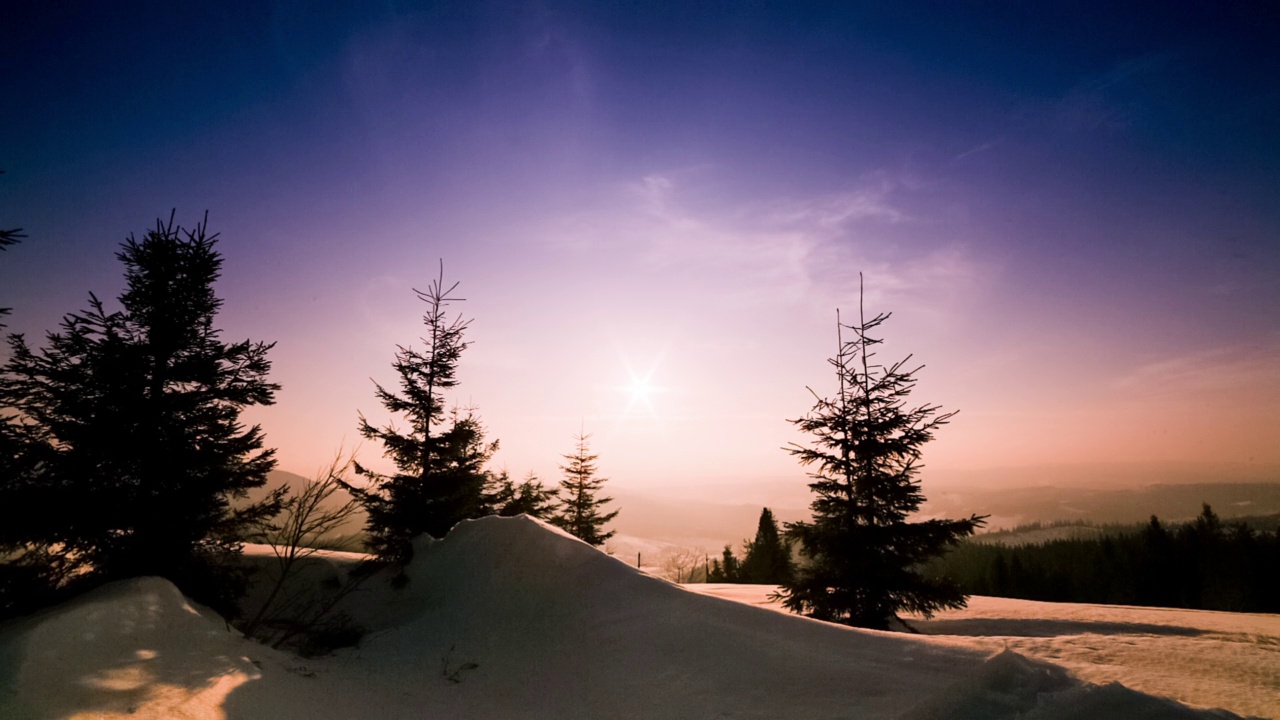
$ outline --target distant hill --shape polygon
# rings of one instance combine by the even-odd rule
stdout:
[[[1223,519],[1280,513],[1280,483],[1255,482],[1223,483],[1163,483],[1120,487],[1076,486],[1043,483],[1032,485],[969,486],[937,485],[926,481],[922,517],[963,517],[973,514],[989,515],[988,532],[1036,522],[1087,521],[1094,524],[1141,523],[1154,514],[1169,522],[1193,519],[1207,501]],[[754,534],[761,508],[768,505],[782,523],[807,519],[810,496],[804,479],[733,483],[689,483],[650,487],[623,486],[607,488],[621,512],[611,527],[637,544],[642,540],[655,541],[663,546],[699,547],[716,554],[726,543],[740,551],[742,542]],[[301,475],[278,469],[270,474],[267,487],[254,492],[256,498],[279,486],[297,486],[307,480]],[[341,535],[362,531],[365,518],[361,512],[340,531]],[[345,492],[331,500],[336,505],[346,500]]]
[[[299,474],[281,470],[274,470],[269,473],[267,483],[261,488],[250,491],[248,500],[255,501],[264,498],[267,494],[280,487],[298,488],[310,480]],[[363,510],[358,510],[342,525],[331,535],[336,536],[347,536],[359,533],[363,530],[366,520],[366,515]],[[351,495],[344,490],[338,489],[322,507],[333,509],[340,507],[350,499]]]
[[[966,517],[971,514],[989,515],[988,532],[1037,522],[1044,523],[1086,521],[1095,525],[1145,523],[1153,513],[1168,523],[1189,520],[1198,515],[1206,501],[1224,519],[1280,513],[1280,483],[1171,483],[1113,488],[1042,485],[1018,487],[925,487],[926,500],[921,510],[921,517]],[[709,486],[699,489],[657,488],[647,491],[632,487],[610,491],[621,511],[613,526],[622,534],[715,551],[727,544],[740,551],[742,541],[754,534],[761,508],[768,505],[783,522],[807,519],[809,494],[803,482],[754,484]]]
[[[1190,484],[1156,484],[1139,487],[1109,489],[1054,486],[950,489],[929,494],[921,513],[930,517],[958,517],[973,513],[991,515],[987,529],[1009,528],[1027,523],[1084,520],[1096,524],[1145,522],[1152,514],[1171,522],[1190,520],[1200,513],[1203,503],[1209,503],[1217,514],[1224,519],[1246,516],[1268,515],[1280,512],[1280,483],[1194,483]]]
[[[730,499],[722,501],[664,496],[637,491],[620,489],[609,493],[616,500],[611,506],[621,511],[612,526],[621,534],[689,547],[700,547],[715,554],[727,543],[741,553],[743,540],[754,536],[763,505],[739,501],[731,494]],[[771,507],[780,523],[808,518],[808,510],[800,507]]]
[[[927,468],[923,475],[927,486],[943,487],[1019,488],[1044,486],[1065,487],[1091,487],[1097,489],[1135,488],[1158,485],[1257,484],[1280,483],[1280,466],[1260,463],[1225,462],[1083,462],[1079,463],[1053,463],[973,469]]]

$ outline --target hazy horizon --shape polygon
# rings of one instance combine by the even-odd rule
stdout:
[[[1280,484],[1273,475],[1262,478],[1232,477],[1212,482],[1193,476],[1180,476],[1181,482],[1131,483],[1113,479],[1089,484],[1050,482],[1051,478],[993,485],[950,485],[927,482],[923,485],[926,498],[916,517],[920,519],[943,517],[953,518],[979,514],[988,518],[979,534],[1038,523],[1081,522],[1098,526],[1109,524],[1143,524],[1154,514],[1169,524],[1189,521],[1198,516],[1206,502],[1225,520],[1247,517],[1258,518],[1280,514]],[[605,546],[610,553],[629,562],[638,550],[655,561],[671,550],[699,550],[711,555],[728,545],[740,553],[757,526],[762,507],[770,507],[779,523],[810,520],[812,495],[806,483],[791,478],[759,481],[685,483],[681,485],[611,483],[605,490],[612,499],[608,509],[621,511],[608,527],[619,534]],[[308,478],[278,469],[255,497],[279,485],[295,486]],[[333,534],[348,537],[364,528],[363,515],[358,515]]]
[[[19,4],[0,10],[0,23],[21,30],[1,48],[11,111],[0,118],[0,228],[23,227],[29,238],[0,254],[0,306],[15,308],[6,323],[34,343],[94,294],[113,299],[122,287],[117,245],[176,208],[176,222],[191,227],[205,215],[222,238],[222,337],[271,341],[278,403],[246,413],[278,451],[280,469],[306,476],[357,441],[357,412],[385,423],[370,379],[390,385],[396,344],[421,347],[423,304],[413,296],[443,270],[465,301],[454,308],[473,321],[451,401],[473,407],[501,448],[491,466],[553,482],[577,432],[590,432],[601,474],[626,489],[805,481],[783,446],[803,439],[788,423],[833,389],[834,311],[856,312],[859,272],[865,277],[867,313],[889,312],[880,359],[923,363],[912,402],[960,412],[925,449],[924,488],[1023,482],[1032,473],[1070,484],[1280,480],[1280,191],[1278,14],[1271,8],[1167,7],[1154,14],[1104,3],[993,12],[943,2],[926,9],[778,5],[598,7],[588,4],[415,4],[345,10],[270,2],[212,8]],[[379,448],[364,444],[361,461],[382,469]]]

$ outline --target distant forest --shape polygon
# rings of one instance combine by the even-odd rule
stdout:
[[[1280,516],[1276,515],[1222,522],[1208,504],[1193,522],[1166,526],[1154,514],[1146,525],[1096,527],[1083,523],[1059,524],[1059,538],[1020,543],[1019,538],[1044,537],[1047,526],[1038,525],[969,539],[927,565],[928,575],[952,578],[969,594],[1058,602],[1075,602],[1266,613],[1280,613]]]

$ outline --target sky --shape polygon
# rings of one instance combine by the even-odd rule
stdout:
[[[270,340],[277,402],[244,415],[264,428],[283,469],[309,475],[344,447],[378,468],[382,450],[358,437],[357,413],[385,423],[372,381],[392,385],[396,345],[421,346],[423,304],[415,297],[440,271],[466,301],[453,307],[472,322],[452,402],[473,408],[501,447],[492,466],[554,480],[579,431],[589,432],[602,474],[632,488],[804,479],[784,445],[804,441],[789,422],[834,388],[835,312],[857,313],[861,274],[867,313],[889,312],[881,358],[923,364],[912,400],[960,411],[925,449],[925,485],[1054,471],[1057,479],[1280,479],[1280,50],[1280,11],[1272,3],[662,3],[64,3],[7,3],[0,13],[6,36],[0,51],[0,227],[23,227],[29,238],[0,255],[0,304],[15,308],[8,325],[36,342],[66,314],[123,289],[117,246],[173,212],[188,227],[207,215],[225,259],[218,324],[227,339]]]

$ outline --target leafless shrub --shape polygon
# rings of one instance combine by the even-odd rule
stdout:
[[[346,455],[339,452],[329,466],[285,497],[281,514],[260,526],[259,536],[271,549],[276,559],[269,571],[270,590],[252,617],[242,628],[245,635],[277,648],[291,643],[307,654],[317,654],[344,644],[354,644],[361,634],[348,617],[334,611],[340,601],[357,588],[368,573],[349,573],[345,579],[331,578],[319,583],[300,582],[308,558],[318,554],[325,538],[342,526],[361,508],[354,497],[336,505],[334,495],[343,490],[342,483],[355,464],[354,453]]]
[[[670,548],[663,553],[659,562],[659,576],[676,583],[706,582],[706,569],[708,554],[704,548]]]

